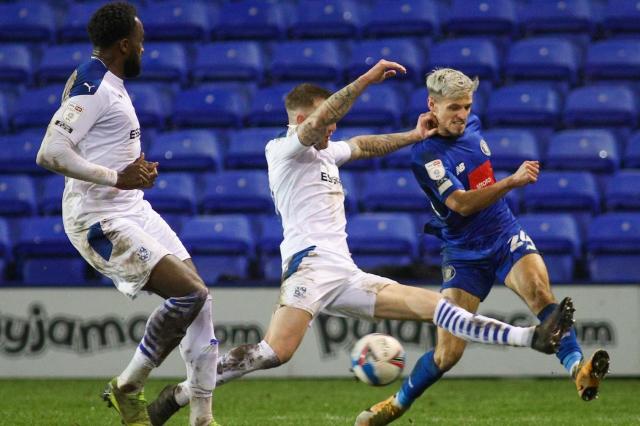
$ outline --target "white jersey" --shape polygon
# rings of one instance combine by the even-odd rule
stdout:
[[[276,209],[281,216],[284,230],[284,239],[280,247],[283,265],[295,253],[313,245],[351,260],[346,238],[346,219],[344,207],[344,192],[337,168],[350,159],[351,150],[346,142],[330,142],[328,148],[319,151],[312,147],[305,146],[300,142],[296,132],[291,128],[286,137],[278,138],[269,141],[265,149],[268,164],[269,184]]]
[[[78,154],[89,162],[118,171],[122,170],[139,156],[141,151],[139,122],[130,98],[121,79],[109,71],[99,59],[94,58],[78,67],[67,82],[62,99],[62,104],[52,118],[47,131],[56,131],[68,137],[73,143]],[[63,220],[67,232],[74,232],[86,229],[101,219],[128,215],[142,210],[143,192],[139,190],[120,190],[114,187],[96,184],[66,177],[63,199]]]

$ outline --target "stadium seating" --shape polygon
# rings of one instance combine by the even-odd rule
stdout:
[[[92,14],[101,6],[102,2],[92,1],[91,2],[71,3],[68,7],[67,11],[61,24],[57,29],[57,39],[64,43],[84,41],[88,41],[87,29],[87,25]],[[145,21],[145,31],[146,29],[146,19]]]
[[[78,253],[69,241],[64,231],[61,217],[33,217],[33,218],[20,219],[20,223],[14,243],[14,255],[20,259],[47,257],[76,257]]]
[[[364,40],[354,43],[351,48],[351,55],[345,66],[348,81],[354,80],[364,73],[374,65],[381,59],[384,59],[397,62],[403,65],[407,70],[407,74],[397,74],[395,78],[402,79],[410,79],[415,82],[419,83],[423,83],[425,73],[427,72],[425,61],[425,53],[419,44],[411,40],[394,38],[390,39]]]
[[[275,138],[283,131],[282,128],[249,128],[228,133],[230,142],[225,157],[225,168],[232,169],[266,169],[267,167],[265,152],[266,145],[270,140]]]
[[[191,76],[194,81],[221,80],[238,80],[262,82],[264,75],[265,62],[263,52],[258,42],[248,41],[230,41],[226,42],[218,42],[199,46],[196,51],[196,58],[191,70]]]
[[[175,125],[181,127],[239,127],[247,111],[248,101],[246,92],[232,86],[219,86],[212,83],[181,91],[175,98],[172,120]]]
[[[216,213],[243,213],[262,214],[274,212],[266,171],[226,171],[215,174],[207,174],[202,177],[199,186],[199,210],[204,214]]]
[[[404,97],[390,86],[378,85],[368,87],[366,91],[361,95],[347,114],[341,121],[341,125],[356,126],[393,126],[398,127],[401,123],[401,116],[404,104]]]
[[[30,216],[36,212],[35,203],[36,205],[34,185],[30,177],[23,175],[0,175],[0,215],[5,216]]]
[[[14,3],[6,3],[0,4],[0,41],[19,42],[48,42],[53,41],[56,21],[54,12],[49,5],[43,2],[23,1],[19,1]]]
[[[505,196],[508,205],[512,212],[517,216],[521,211],[521,201],[523,189],[518,188],[508,192]],[[497,182],[509,176],[511,173],[503,171],[495,170],[495,178]]]
[[[0,46],[0,80],[7,83],[30,83],[31,79],[33,62],[31,54],[29,50],[26,46],[18,44],[4,44]]]
[[[8,97],[1,93],[0,94],[0,132],[9,130],[9,122],[8,103],[9,105]]]
[[[77,257],[75,258],[37,258],[25,260],[22,266],[22,279],[24,284],[37,286],[46,285],[62,286],[83,285],[87,285],[87,279],[86,275],[87,263],[81,258]]]
[[[340,179],[345,197],[344,205],[346,214],[349,215],[357,212],[358,210],[359,195],[361,191],[358,189],[362,187],[360,184],[361,180],[367,178],[358,176],[360,174],[349,170],[340,170]]]
[[[590,34],[594,33],[597,27],[596,21],[592,15],[591,6],[589,0],[532,0],[525,3],[520,13],[519,18],[522,30],[527,34],[553,33]]]
[[[133,104],[142,129],[155,128],[161,129],[165,127],[167,119],[170,114],[170,108],[171,104],[169,94],[164,91],[154,84],[133,84],[127,86],[127,91]]]
[[[155,43],[149,42],[144,45],[145,50],[142,59],[142,69],[144,70],[139,77],[141,80],[148,81],[185,82],[188,76],[187,59],[186,53],[182,45],[178,43],[169,42],[163,43]]]
[[[73,44],[53,46],[45,49],[39,66],[36,72],[36,78],[41,84],[63,83],[67,80],[78,65],[89,60],[92,52],[92,48],[90,44],[84,43]]]
[[[261,268],[264,278],[270,281],[279,281],[282,274],[280,251],[280,244],[283,238],[282,233],[282,226],[280,218],[276,216],[267,216],[260,221],[261,232],[256,244],[257,251],[260,255],[261,264]]]
[[[281,126],[284,132],[288,121],[284,103],[285,95],[295,87],[295,83],[282,83],[258,90],[252,100],[249,109],[246,120],[250,126]]]
[[[588,172],[569,171],[565,172],[555,171],[546,171],[541,173],[536,184],[525,186],[523,202],[525,209],[530,212],[556,211],[582,211],[590,213],[598,213],[600,208],[600,197],[594,177]]]
[[[208,130],[183,130],[179,131],[166,132],[157,137],[148,153],[147,158],[150,161],[159,161],[162,171],[212,171],[219,170],[222,165],[219,142],[215,133]]]
[[[600,129],[576,129],[574,130],[564,130],[556,133],[551,137],[545,163],[546,167],[558,170],[585,170],[602,173],[612,173],[620,167],[620,156],[618,152],[617,143],[612,132]]]
[[[360,35],[361,27],[361,20],[358,6],[359,2],[355,2],[350,0],[328,0],[326,1],[319,1],[303,2],[299,4],[288,29],[289,36],[293,38],[325,38],[336,37],[353,39]]]
[[[577,82],[580,63],[580,56],[578,51],[571,41],[562,38],[546,37],[533,37],[518,41],[511,45],[505,61],[504,69],[505,77],[516,80],[544,80],[563,81],[573,85]]]
[[[145,38],[151,40],[177,40],[194,41],[203,40],[207,38],[209,31],[209,22],[207,10],[203,3],[195,2],[168,1],[155,3],[149,5],[138,12],[144,22]]]
[[[509,36],[515,33],[517,20],[514,5],[511,0],[453,0],[448,18],[445,18],[443,25],[443,30],[448,33],[456,35],[502,35]]]
[[[637,184],[640,182],[640,170],[637,169],[633,170],[620,170],[611,177],[605,191],[605,202],[607,210],[630,210],[640,212],[640,185]]]
[[[334,81],[342,79],[342,71],[343,56],[339,47],[334,41],[303,40],[301,41],[289,41],[276,44],[273,49],[272,57],[269,68],[269,76],[276,81],[287,80],[307,80]]]
[[[638,123],[638,113],[635,96],[631,89],[622,85],[602,85],[586,86],[575,89],[568,95],[563,114],[563,121],[566,126],[573,127],[584,127],[613,126],[636,127]]]
[[[577,225],[573,217],[567,214],[532,214],[519,217],[519,222],[530,237],[543,256],[552,282],[572,282],[574,278],[574,266],[575,260],[581,257],[581,240]]]
[[[53,115],[60,105],[63,86],[56,84],[25,91],[18,99],[12,111],[11,118],[11,123],[14,129],[18,130],[31,127],[37,127],[42,130],[47,126]]]
[[[212,30],[212,37],[219,39],[279,39],[285,36],[288,12],[286,6],[275,2],[268,2],[257,0],[244,0],[232,2],[224,2],[219,11],[212,9],[210,15],[210,22]]]
[[[393,171],[388,170],[368,174],[362,178],[367,183],[361,187],[361,192],[360,201],[363,211],[369,211],[373,212],[382,211],[406,211],[421,212],[428,208],[428,200],[410,170]]]
[[[178,214],[191,215],[196,213],[196,195],[193,177],[187,173],[161,173],[156,180],[154,187],[144,191],[144,197],[153,207],[159,213]]]
[[[51,174],[41,179],[37,200],[37,209],[40,215],[60,215],[62,210],[62,200],[65,183],[65,178],[59,175]]]
[[[588,49],[584,71],[586,77],[592,80],[623,79],[633,80],[640,72],[640,46],[637,39],[617,39],[600,41],[590,45]]]
[[[611,34],[617,34],[621,35],[626,34],[638,34],[640,30],[638,23],[640,19],[640,9],[638,7],[636,2],[625,0],[608,0],[602,21],[603,30]]]
[[[589,253],[589,268],[591,280],[597,282],[640,282],[640,268],[638,268],[638,260],[640,256],[640,213],[608,213],[597,217],[591,222],[587,242],[587,249]]]
[[[485,115],[487,123],[492,126],[501,125],[520,125],[554,127],[558,124],[560,119],[561,97],[551,85],[544,84],[521,83],[500,88],[491,93]]]
[[[45,169],[38,166],[35,161],[37,154],[44,136],[44,129],[33,130],[25,131],[20,133],[0,136],[0,144],[3,146],[0,150],[0,169],[4,173],[24,173],[35,174],[46,173]]]
[[[500,59],[498,51],[493,43],[489,39],[471,38],[461,38],[459,39],[446,39],[434,44],[429,55],[430,59],[428,69],[432,69],[448,67],[457,69],[472,77],[476,76],[483,80],[487,80],[494,83],[498,81],[500,77]]]
[[[540,155],[538,145],[535,135],[531,131],[512,128],[493,128],[488,130],[483,131],[483,135],[491,150],[491,164],[495,170],[509,170],[514,171],[521,165],[523,161],[532,160],[540,160]]]
[[[640,132],[637,132],[632,135],[627,143],[626,149],[624,157],[624,166],[630,168],[640,168]]]
[[[362,28],[363,32],[366,37],[408,36],[426,36],[433,35],[439,32],[439,24],[437,6],[437,2],[430,0],[406,0],[402,1],[392,0],[380,0],[375,2],[370,13],[365,16],[362,21]]]

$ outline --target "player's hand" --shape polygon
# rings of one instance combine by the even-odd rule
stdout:
[[[424,113],[419,116],[415,130],[419,137],[419,141],[433,136],[437,134],[438,126],[438,121],[435,115],[432,111]]]
[[[144,160],[144,152],[134,162],[128,165],[125,169],[118,173],[118,178],[115,187],[119,189],[126,190],[149,188],[153,186],[157,173],[157,163],[150,163]]]
[[[514,188],[526,186],[526,185],[537,182],[540,169],[539,161],[524,161],[518,169],[514,174],[510,176],[511,184]]]
[[[364,74],[360,78],[364,80],[368,84],[376,84],[381,82],[388,78],[396,76],[398,72],[399,73],[406,74],[406,68],[398,63],[382,59],[377,63]]]

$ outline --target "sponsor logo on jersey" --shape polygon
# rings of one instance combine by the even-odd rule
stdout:
[[[73,128],[68,124],[63,121],[57,120],[53,124],[61,128],[70,134],[73,132]]]
[[[321,174],[321,180],[324,181],[334,184],[341,184],[341,182],[339,178],[334,176],[329,175],[327,172],[322,171]]]
[[[445,282],[447,282],[451,280],[455,277],[456,273],[455,267],[451,265],[447,265],[442,268],[442,274],[444,283]]]
[[[135,139],[139,137],[140,137],[141,133],[140,128],[137,128],[137,129],[130,131],[129,139]]]
[[[433,180],[437,181],[441,179],[445,176],[445,170],[442,161],[439,159],[437,159],[432,161],[425,164],[426,169],[429,177]]]
[[[495,183],[495,179],[493,170],[489,159],[482,164],[468,174],[469,185],[469,189],[480,189],[491,185]]]
[[[83,111],[82,107],[73,103],[69,103],[66,108],[62,115],[62,119],[67,123],[72,124],[77,121]]]
[[[456,166],[456,175],[458,175],[462,173],[465,169],[465,165],[463,161]]]
[[[87,82],[83,82],[83,84],[87,89],[88,93],[90,93],[92,89],[96,87],[95,85],[92,85]]]
[[[139,258],[142,262],[147,262],[150,258],[150,251],[143,246],[142,246],[137,250],[137,254]]]
[[[449,179],[445,177],[437,181],[436,184],[440,195],[442,195],[446,190],[450,188],[453,184],[450,179]]]
[[[491,152],[488,145],[484,139],[481,139],[480,143],[480,147],[483,153],[488,156],[491,156]]]

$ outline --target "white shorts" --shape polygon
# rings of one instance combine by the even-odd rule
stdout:
[[[182,261],[191,257],[175,233],[159,214],[154,211],[148,202],[143,201],[144,206],[141,212],[134,215],[101,220],[85,230],[67,234],[71,242],[89,264],[99,272],[113,280],[118,290],[130,297],[134,298],[147,282],[154,267],[165,256],[171,254],[176,256]]]
[[[309,252],[300,262],[295,272],[282,282],[279,305],[293,307],[309,312],[314,317],[321,312],[337,316],[362,318],[370,320],[374,319],[374,313],[376,297],[380,290],[391,284],[397,284],[396,281],[360,270],[350,258],[317,248]]]

